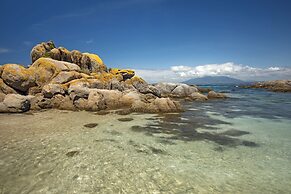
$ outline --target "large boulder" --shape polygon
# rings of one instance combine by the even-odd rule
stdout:
[[[51,50],[55,48],[55,46],[53,42],[51,41],[47,41],[49,42],[43,42],[39,44],[38,44],[34,47],[33,48],[30,53],[32,62],[33,62],[42,57],[46,55],[46,53],[50,52]]]
[[[120,99],[120,103],[125,106],[131,106],[134,102],[139,101],[141,101],[141,94],[136,91],[126,91],[126,92]]]
[[[29,110],[30,108],[30,98],[31,100],[32,96],[24,96],[17,94],[7,94],[4,99],[3,102],[0,102],[0,112],[17,113],[21,112],[25,112]]]
[[[29,88],[35,85],[35,75],[28,69],[20,65],[14,64],[7,64],[3,66],[3,71],[1,76],[4,82],[8,85],[14,89],[18,90],[22,92],[26,92]]]
[[[97,90],[91,90],[89,94],[87,103],[87,107],[86,109],[91,111],[95,111],[102,110],[106,109],[107,107],[103,94],[101,93]]]
[[[62,71],[80,71],[80,67],[75,64],[67,62],[59,61],[48,58],[40,58],[32,64],[29,69],[30,73],[34,75],[35,77],[35,81],[38,86],[42,86],[51,81],[51,79],[55,77]]]
[[[210,99],[216,99],[218,98],[223,99],[228,97],[226,95],[222,93],[218,93],[213,91],[210,91],[207,96],[209,100]]]
[[[177,84],[173,83],[168,83],[163,82],[159,83],[155,85],[154,86],[160,91],[161,95],[161,96],[166,97],[168,97],[171,93],[177,86]]]
[[[66,87],[60,84],[49,84],[45,85],[42,89],[42,94],[43,94],[45,98],[51,98],[55,95],[58,94],[64,95],[66,91]]]
[[[51,80],[51,83],[59,84],[63,84],[73,80],[82,78],[82,75],[79,73],[75,71],[63,71],[61,72],[55,77]]]
[[[198,90],[195,86],[191,86],[186,84],[178,83],[159,83],[154,86],[160,91],[162,97],[168,97],[181,98],[190,97],[191,94],[195,92],[198,92]]]
[[[202,94],[198,92],[194,92],[189,95],[189,99],[193,101],[203,101],[208,100],[208,97],[203,94]]]
[[[197,92],[198,92],[198,89],[196,87],[190,86],[186,84],[179,84],[171,93],[172,96],[174,97],[183,98],[191,95],[192,93]]]
[[[50,98],[45,98],[42,93],[40,93],[36,94],[32,99],[31,97],[31,110],[33,110],[48,109],[53,108],[52,99]]]
[[[120,99],[122,98],[123,94],[123,93],[117,90],[108,90],[100,89],[96,89],[96,92],[100,93],[103,97],[104,98],[104,102],[109,109],[113,109],[122,107],[125,105],[121,104]]]
[[[150,85],[145,81],[141,78],[137,76],[135,76],[130,79],[126,80],[125,82],[128,86],[132,86],[139,92],[143,94],[152,94],[158,97],[161,97],[161,93],[159,89],[154,86]]]
[[[105,71],[107,70],[106,66],[103,62],[98,55],[89,53],[80,53],[82,52],[76,50],[70,51],[63,47],[56,48],[53,42],[49,41],[50,42],[45,42],[37,45],[33,48],[31,52],[31,56],[32,62],[34,62],[40,58],[44,57],[45,58],[49,58],[54,59],[59,61],[63,61],[73,63],[79,66],[82,72],[88,73],[95,72],[100,72]]]
[[[88,81],[84,79],[76,79],[78,80],[74,80],[68,83],[68,93],[73,101],[77,100],[79,98],[88,98],[90,91],[89,86],[90,88],[90,85]]]
[[[131,109],[132,111],[137,112],[157,113],[160,112],[181,112],[182,110],[180,103],[172,100],[169,98],[156,98],[154,101],[150,102],[136,101],[132,104]]]
[[[74,106],[73,102],[70,98],[69,96],[65,95],[66,96],[59,94],[57,94],[53,96],[51,100],[52,107],[57,109],[66,110],[75,110],[76,108]]]
[[[91,66],[92,72],[99,72],[106,71],[107,69],[106,65],[104,64],[102,60],[98,55],[89,53],[83,53],[83,55],[85,55],[89,57],[91,61]]]
[[[130,78],[134,77],[135,73],[133,70],[123,69],[112,68],[109,72],[114,75],[121,75],[123,77],[123,81],[127,80],[128,79],[132,79]]]

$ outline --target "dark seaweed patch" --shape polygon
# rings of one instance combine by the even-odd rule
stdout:
[[[223,152],[225,150],[224,147],[220,146],[216,147],[213,149],[218,152]]]
[[[99,125],[97,124],[99,123],[88,123],[90,124],[85,124],[84,127],[89,128],[93,128]]]
[[[243,135],[250,134],[250,132],[233,129],[229,129],[231,130],[228,130],[222,133],[220,133],[221,135],[234,136],[242,136]]]
[[[126,118],[118,118],[118,121],[124,122],[128,122],[133,120],[133,118],[128,118],[130,117]]]
[[[166,155],[167,153],[167,152],[161,149],[153,147],[154,146],[150,146],[145,144],[139,144],[133,141],[134,140],[130,140],[129,139],[128,144],[134,147],[136,151],[136,152],[148,154],[161,154]]]
[[[159,138],[157,141],[160,143],[168,145],[176,145],[176,143],[172,141],[165,139]]]
[[[112,142],[117,143],[117,140],[113,139],[97,139],[93,141],[96,142]]]
[[[70,151],[66,153],[67,158],[68,157],[72,157],[79,154],[80,152],[77,150],[72,150],[74,151]]]

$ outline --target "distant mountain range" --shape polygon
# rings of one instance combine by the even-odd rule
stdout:
[[[185,81],[182,83],[197,85],[234,85],[232,84],[237,85],[247,84],[249,82],[245,82],[241,80],[225,76],[207,76],[203,77],[190,79],[186,81]]]

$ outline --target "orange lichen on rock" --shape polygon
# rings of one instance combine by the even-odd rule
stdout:
[[[147,84],[147,82],[140,77],[139,76],[135,76],[130,79],[128,79],[124,82],[129,85],[133,85],[134,83],[138,83]]]
[[[135,73],[133,70],[125,69],[112,68],[109,72],[114,75],[122,75],[123,79],[123,80],[132,79],[130,78],[134,77]]]
[[[80,67],[72,63],[65,62],[61,61],[54,60],[49,58],[39,58],[38,60],[33,63],[29,69],[35,76],[35,78],[37,85],[41,86],[48,82],[62,71],[80,71]]]
[[[5,64],[3,67],[3,71],[1,76],[4,82],[11,87],[15,89],[20,91],[25,92],[31,87],[35,85],[35,77],[33,73],[28,69],[22,66],[23,65],[11,64]]]
[[[92,66],[94,67],[95,65],[95,69],[97,66],[97,69],[95,70],[102,71],[106,71],[107,69],[106,65],[104,63],[100,57],[96,54],[86,53],[82,53],[85,55],[89,57],[92,63],[94,63],[96,64]]]

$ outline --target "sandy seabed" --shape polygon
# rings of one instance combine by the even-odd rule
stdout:
[[[159,119],[158,115],[150,114],[136,114],[122,115],[112,114],[100,115],[93,112],[75,112],[56,110],[49,110],[41,112],[20,114],[0,114],[0,193],[122,193],[291,193],[291,121],[283,120],[275,122],[269,120],[244,117],[240,118],[229,119],[213,114],[212,117],[232,123],[232,125],[217,124],[217,127],[225,130],[237,127],[250,133],[239,138],[259,143],[257,147],[238,146],[234,147],[218,145],[214,142],[204,141],[189,141],[173,140],[162,141],[161,137],[168,137],[166,133],[149,134],[132,130],[137,126],[141,127],[155,123]],[[208,130],[200,127],[199,132]]]

